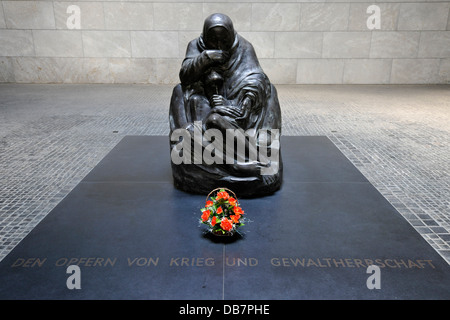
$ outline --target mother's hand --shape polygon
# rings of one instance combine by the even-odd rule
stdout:
[[[243,115],[242,110],[238,107],[231,104],[223,96],[219,95],[213,95],[211,101],[212,99],[212,104],[213,108],[211,111],[219,114],[225,116],[227,116],[235,118],[241,117]]]
[[[204,52],[206,56],[210,59],[210,61],[217,63],[222,64],[229,58],[229,53],[225,51],[219,50],[205,50]]]
[[[234,118],[238,118],[241,116],[241,112],[236,107],[232,106],[218,106],[214,108],[213,108],[212,112],[214,112],[224,116],[228,116]]]

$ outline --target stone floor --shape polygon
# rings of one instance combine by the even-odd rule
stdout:
[[[168,106],[173,86],[161,85],[36,85],[1,84],[0,89],[0,261],[6,256],[77,184],[125,135],[168,135]],[[283,116],[283,135],[316,135],[327,136],[443,258],[450,264],[450,86],[382,86],[376,85],[342,86],[333,85],[287,86],[277,85]]]

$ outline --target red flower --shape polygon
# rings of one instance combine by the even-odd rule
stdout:
[[[222,229],[226,231],[230,231],[231,230],[233,226],[231,222],[231,221],[226,218],[223,218],[220,225]]]
[[[205,210],[202,215],[201,217],[204,222],[208,220],[211,213],[210,210]]]
[[[223,199],[226,200],[229,198],[229,194],[225,191],[220,191],[222,192],[218,192],[216,199],[217,200]]]
[[[244,211],[238,206],[234,206],[233,209],[234,213],[238,215],[240,215],[244,214]]]
[[[230,205],[235,206],[237,202],[236,199],[235,199],[232,197],[231,196],[228,200]]]
[[[206,207],[209,207],[213,205],[213,202],[211,201],[207,201],[206,203]]]
[[[216,212],[217,214],[221,214],[223,211],[222,207],[218,207]]]
[[[215,215],[212,219],[211,224],[213,226],[215,226],[216,222],[217,224],[216,217]]]
[[[231,215],[230,217],[234,223],[239,223],[240,215]]]

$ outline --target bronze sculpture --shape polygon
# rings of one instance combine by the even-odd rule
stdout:
[[[252,45],[235,31],[231,19],[224,14],[216,13],[205,19],[203,31],[201,35],[189,43],[180,71],[181,83],[175,86],[172,95],[169,114],[173,179],[176,187],[186,191],[205,194],[217,187],[226,187],[232,189],[241,196],[257,196],[269,194],[280,188],[282,179],[282,165],[280,149],[281,121],[281,113],[276,90],[260,66]],[[213,157],[214,162],[204,156]],[[177,157],[183,161],[173,161]],[[199,133],[203,137],[198,140]]]

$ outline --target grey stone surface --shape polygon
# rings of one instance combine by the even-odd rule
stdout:
[[[55,21],[52,1],[2,1],[7,28],[16,29],[51,29],[55,28]]]
[[[36,56],[51,57],[83,57],[83,48],[81,32],[76,30],[33,30],[33,36]]]
[[[30,30],[18,30],[0,29],[0,56],[33,56],[35,53],[33,44],[32,33]]]
[[[323,41],[322,58],[368,58],[370,49],[371,35],[370,33],[353,32],[324,32]]]
[[[139,2],[105,2],[103,5],[105,24],[106,29],[113,30],[152,30],[154,23],[153,5],[151,3]]]
[[[400,9],[400,14],[398,24],[398,30],[445,30],[446,28],[449,11],[450,3],[446,2],[438,2],[434,3],[402,3]]]
[[[390,59],[346,59],[344,68],[343,77],[343,84],[368,84],[372,83],[389,84],[389,76],[391,68],[392,63]]]
[[[421,33],[420,45],[418,55],[421,58],[427,57],[432,58],[446,58],[450,57],[450,32],[444,31],[425,31]]]
[[[323,39],[321,32],[279,32],[275,34],[275,58],[320,58],[321,56]]]
[[[113,82],[134,83],[135,66],[142,64],[141,58],[153,63],[158,59],[162,64],[158,74],[139,75],[138,83],[145,79],[150,84],[178,83],[178,79],[168,72],[176,68],[168,67],[176,59],[183,59],[187,43],[200,35],[204,19],[213,12],[221,12],[230,16],[234,22],[236,30],[247,38],[254,45],[259,58],[264,60],[265,65],[270,65],[268,75],[278,84],[300,84],[343,83],[344,79],[334,74],[335,69],[320,68],[324,74],[317,77],[310,77],[285,71],[287,65],[304,65],[303,59],[320,59],[325,66],[329,64],[329,59],[339,59],[338,66],[355,64],[354,59],[389,59],[394,69],[382,68],[385,74],[381,75],[378,69],[373,74],[369,72],[380,61],[371,61],[365,66],[366,72],[351,78],[361,84],[383,84],[387,83],[396,84],[448,83],[445,69],[446,59],[449,59],[450,5],[448,1],[434,1],[421,0],[407,1],[393,0],[370,2],[363,0],[298,0],[257,0],[245,1],[229,0],[188,1],[172,0],[168,1],[146,0],[131,1],[105,0],[67,1],[37,0],[0,0],[0,57],[20,61],[27,61],[16,69],[17,62],[12,64],[13,72],[1,70],[2,74],[9,73],[12,77],[2,77],[0,81],[21,82],[25,79],[37,83],[85,83],[90,79],[96,83],[109,83]],[[380,29],[372,30],[368,28],[367,21],[372,14],[366,10],[373,4],[380,8]],[[71,4],[80,7],[80,30],[69,30],[67,23],[74,13],[66,11]],[[444,65],[437,73],[433,64],[432,70],[420,69],[429,67],[431,63],[424,63],[424,59],[440,59],[439,64]],[[93,58],[100,59],[94,75],[83,76],[87,65],[91,70]],[[41,58],[53,58],[53,65],[64,66],[64,78],[52,65],[42,64],[51,60]],[[414,72],[403,66],[412,64],[410,59],[417,59]],[[121,58],[119,77],[117,68],[109,69],[110,65],[118,66],[117,58]],[[79,58],[70,67],[66,66],[71,58]],[[32,76],[37,68],[39,76]],[[417,79],[410,76],[415,73],[419,75]],[[299,71],[304,68],[293,68]]]
[[[4,257],[73,189],[125,135],[167,135],[169,131],[167,118],[172,85],[38,85],[0,84],[0,260]],[[450,145],[450,91],[448,86],[419,86],[415,85],[387,86],[286,85],[277,87],[283,114],[283,135],[314,136],[327,136],[430,245],[450,263],[450,185],[449,181]]]
[[[420,32],[413,32],[381,31],[372,33],[372,38],[370,52],[370,58],[416,58],[419,47]]]
[[[126,31],[83,31],[82,37],[84,52],[84,57],[130,57],[131,55],[130,33]]]
[[[344,63],[344,59],[302,59],[298,61],[297,74],[297,78],[296,82],[300,84],[316,83],[319,84],[341,84],[343,75]]]
[[[439,73],[440,78],[443,83],[450,83],[450,59],[443,59],[441,61]]]
[[[11,58],[6,57],[2,57],[1,59],[0,57],[0,82],[12,82],[14,78],[14,70]]]
[[[393,59],[392,65],[391,76],[391,83],[407,84],[418,83],[425,84],[436,83],[439,78],[439,73],[440,59]]]
[[[252,19],[249,17],[252,17],[252,10],[253,6],[251,2],[241,2],[237,1],[233,2],[229,1],[230,2],[220,1],[214,2],[203,2],[203,18],[205,18],[210,14],[219,12],[227,15],[232,17],[234,25],[236,30],[241,31],[252,31]],[[201,26],[203,21],[199,21]],[[196,30],[200,30],[198,27]]]
[[[131,48],[133,57],[137,57],[142,58],[146,57],[153,58],[177,58],[179,53],[178,42],[178,33],[171,31],[131,31]]]
[[[6,28],[6,23],[4,18],[3,7],[0,8],[1,9],[0,12],[0,28]]]
[[[265,59],[263,58],[269,59],[274,57],[275,32],[240,32],[240,35],[246,39],[252,44],[259,59]]]
[[[349,17],[349,3],[301,3],[300,30],[305,31],[340,31],[347,30]]]
[[[202,3],[154,3],[154,30],[201,30],[203,20]]]
[[[299,26],[300,6],[296,3],[254,3],[252,6],[252,13],[251,17],[252,29],[254,31],[299,31]]]
[[[262,67],[265,72],[270,75],[270,78],[273,83],[278,83],[282,82],[288,84],[296,84],[297,67],[297,63],[298,65],[297,59],[259,59]]]

